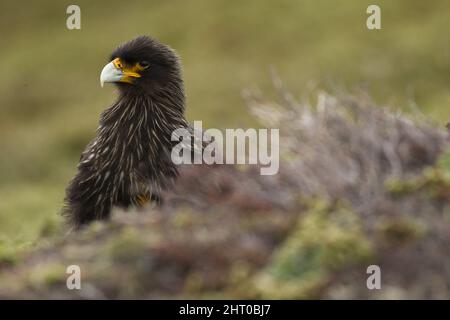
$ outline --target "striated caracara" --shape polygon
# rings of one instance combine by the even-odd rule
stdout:
[[[112,82],[118,86],[119,95],[115,103],[102,113],[96,136],[87,146],[81,157],[77,172],[67,188],[63,213],[67,218],[72,227],[77,228],[91,221],[109,218],[111,207],[141,206],[150,201],[159,202],[159,195],[177,175],[177,169],[171,160],[171,150],[175,142],[171,141],[171,133],[178,128],[190,128],[184,116],[185,98],[179,59],[174,50],[154,39],[146,36],[140,36],[120,46],[112,53],[109,63],[103,68],[100,78],[101,84]]]

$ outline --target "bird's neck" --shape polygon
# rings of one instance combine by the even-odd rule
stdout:
[[[123,131],[127,129],[131,130],[138,128],[152,131],[151,133],[156,135],[160,138],[164,138],[167,134],[171,134],[173,130],[187,125],[184,115],[184,95],[176,96],[170,93],[170,90],[160,90],[151,94],[142,91],[138,93],[131,91],[122,92],[116,102],[102,114],[100,123],[101,127],[112,128]]]
[[[98,134],[98,142],[113,152],[120,153],[119,157],[124,157],[130,154],[134,154],[139,158],[152,157],[151,161],[155,164],[162,161],[167,162],[171,159],[166,157],[161,157],[162,154],[169,154],[173,144],[171,140],[171,136],[174,130],[188,126],[187,122],[184,117],[184,97],[175,97],[163,91],[161,91],[154,95],[144,94],[122,94],[114,104],[101,115],[100,124]]]

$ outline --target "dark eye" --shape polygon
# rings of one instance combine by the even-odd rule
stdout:
[[[150,65],[148,61],[142,61],[140,63],[139,61],[139,65],[144,69],[147,69]]]

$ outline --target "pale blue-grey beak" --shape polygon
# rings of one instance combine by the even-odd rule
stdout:
[[[101,72],[100,77],[100,83],[103,88],[104,83],[110,82],[118,82],[123,78],[124,74],[124,72],[116,67],[113,62],[111,62],[104,66],[104,67]]]

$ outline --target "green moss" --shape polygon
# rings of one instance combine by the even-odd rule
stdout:
[[[0,265],[5,264],[10,265],[14,264],[18,261],[18,257],[17,250],[0,242]]]
[[[380,234],[383,239],[387,245],[396,245],[409,243],[415,240],[419,239],[425,235],[427,231],[426,223],[413,217],[398,217],[396,218],[383,219],[377,222],[376,229]]]
[[[59,285],[64,285],[67,278],[66,267],[68,267],[58,263],[45,263],[43,264],[39,264],[33,267],[31,271],[27,276],[28,281],[27,281],[30,286],[34,288],[38,288],[46,286]]]
[[[172,226],[176,228],[177,229],[182,229],[192,227],[195,223],[196,218],[193,212],[191,212],[191,209],[184,208],[184,209],[178,211],[171,221]]]
[[[143,250],[145,250],[145,244],[141,236],[139,235],[138,230],[133,229],[130,227],[126,227],[119,233],[114,237],[112,237],[106,245],[106,252],[113,261],[117,262],[121,262],[134,261],[142,255]]]
[[[263,274],[257,278],[256,285],[264,298],[295,298],[314,297],[314,292],[319,290],[329,279],[331,272],[347,266],[367,261],[372,255],[371,245],[363,233],[361,222],[355,213],[342,204],[331,205],[326,202],[319,200],[309,209],[304,217],[299,220],[297,225],[283,245],[275,253],[271,264]]]
[[[15,241],[11,241],[6,239],[0,239],[0,265],[12,265],[16,264],[20,261],[23,254],[30,248],[32,244],[28,242]]]
[[[438,166],[444,170],[449,171],[450,171],[450,150],[447,150],[439,157],[438,162]]]
[[[450,200],[450,171],[442,169],[438,166],[425,169],[420,175],[412,178],[403,180],[394,178],[388,179],[386,182],[386,189],[394,196],[401,197],[415,192],[422,191],[434,199]]]

